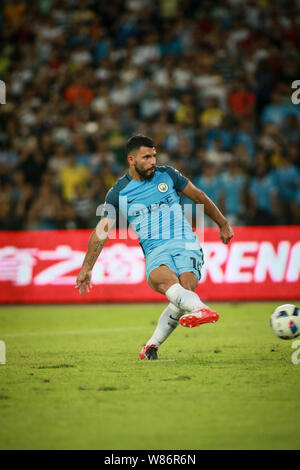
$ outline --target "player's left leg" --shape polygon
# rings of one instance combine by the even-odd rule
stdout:
[[[201,301],[197,294],[193,292],[197,287],[199,280],[197,276],[192,272],[184,272],[178,277],[166,266],[161,266],[154,270],[152,276],[149,277],[148,281],[151,288],[161,293],[168,292],[173,289],[176,295],[179,286],[183,304],[186,308],[182,309],[170,302],[161,314],[156,328],[153,334],[141,351],[140,356],[141,359],[157,359],[157,351],[160,346],[170,335],[176,328],[180,324],[187,327],[194,327],[204,323],[215,322],[219,317],[217,313],[213,311]],[[187,307],[191,308],[186,314]]]
[[[169,303],[162,313],[159,319],[158,324],[151,338],[147,341],[146,345],[153,344],[157,345],[159,347],[167,338],[174,330],[179,324],[179,319],[183,314],[184,312],[175,306],[171,303]]]
[[[179,323],[179,318],[183,315],[184,311],[174,305],[170,302],[160,316],[156,329],[139,354],[140,359],[153,360],[157,359],[157,351],[160,346],[176,328]],[[165,259],[164,262],[168,263],[169,266],[165,265],[161,265],[154,269],[148,277],[148,282],[150,287],[158,292],[162,293],[175,283],[179,282],[178,276],[176,274],[171,268],[172,264],[169,259]]]
[[[162,313],[160,317],[156,328],[151,338],[147,341],[146,346],[156,345],[158,347],[163,343],[176,328],[179,324],[179,320],[181,316],[186,312],[170,302],[167,306]],[[195,290],[198,284],[198,278],[194,273],[188,272],[180,275],[179,279],[176,277],[176,281],[180,283],[184,288],[191,291]],[[162,266],[160,270],[160,279],[162,279],[162,273],[167,278],[165,279],[166,285],[165,290],[169,286],[170,280],[175,281],[175,277],[170,272],[171,276],[167,276],[168,271]],[[154,288],[151,285],[151,281],[149,281],[151,287]]]

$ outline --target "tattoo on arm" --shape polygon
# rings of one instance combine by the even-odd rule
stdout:
[[[89,259],[88,257],[86,261],[88,266],[91,268],[93,267],[98,257],[98,255],[93,255],[89,257]]]
[[[96,252],[104,246],[104,243],[100,241],[98,242],[96,242],[94,248],[94,253]]]
[[[87,265],[90,271],[93,267],[98,258],[101,251],[106,241],[107,240],[101,240],[93,241],[92,237],[93,238],[94,234],[92,234],[91,239],[89,243],[88,249],[83,265]]]

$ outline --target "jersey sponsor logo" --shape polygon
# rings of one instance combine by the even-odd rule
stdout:
[[[174,196],[171,195],[167,196],[161,201],[152,204],[147,207],[142,204],[139,204],[139,208],[140,209],[131,211],[128,215],[137,217],[138,216],[145,216],[149,213],[150,214],[159,210],[166,206],[169,206],[173,201],[173,197]],[[174,210],[178,210],[181,215],[182,213],[182,208],[180,204],[175,204],[172,206]],[[176,221],[179,223],[182,224],[182,219],[180,219]],[[135,207],[134,205],[133,208]]]
[[[163,193],[167,192],[168,190],[169,189],[167,184],[165,183],[159,183],[158,186],[158,190]]]

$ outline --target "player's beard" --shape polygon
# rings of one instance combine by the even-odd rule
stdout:
[[[140,177],[146,180],[148,180],[152,179],[155,173],[155,168],[156,167],[151,168],[147,170],[143,170],[141,169],[136,165],[135,164],[135,169],[137,173],[138,173]],[[154,171],[152,171],[153,169]]]

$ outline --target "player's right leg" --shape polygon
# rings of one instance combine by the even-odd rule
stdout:
[[[179,321],[181,325],[189,328],[198,326],[204,323],[216,322],[219,318],[219,314],[206,305],[202,302],[203,306],[200,307],[192,312],[185,312],[181,317]],[[186,289],[194,291],[198,284],[199,280],[197,275],[193,272],[183,272],[179,277],[179,281],[182,287]]]
[[[198,326],[201,324],[214,322],[219,319],[219,315],[204,304],[196,293],[189,289],[190,288],[195,289],[198,283],[198,280],[193,272],[182,273],[179,279],[175,273],[166,266],[159,266],[152,271],[148,279],[148,282],[151,288],[160,293],[164,294],[172,304],[182,312],[187,312],[187,314],[180,318],[180,323],[182,326],[193,327]],[[182,284],[185,284],[189,287],[187,290]]]
[[[153,270],[150,274],[148,281],[149,286],[155,291],[165,295],[176,307],[184,311],[191,311],[201,306],[206,307],[200,299],[198,295],[194,292],[192,290],[186,289],[181,285],[178,276],[166,266],[162,265]]]

